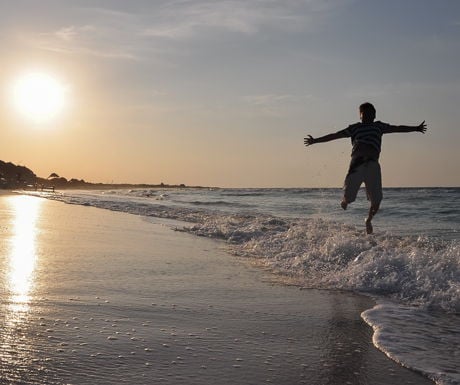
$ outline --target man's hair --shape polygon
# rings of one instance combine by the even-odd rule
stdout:
[[[368,114],[370,113],[374,115],[375,117],[376,112],[375,108],[371,103],[367,102],[362,104],[359,107],[359,111],[362,113]]]

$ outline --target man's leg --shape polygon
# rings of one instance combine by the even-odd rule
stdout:
[[[372,202],[369,211],[368,216],[365,221],[366,227],[366,232],[367,234],[371,234],[373,233],[373,229],[372,222],[371,224],[372,219],[379,209],[379,204],[374,204]]]
[[[341,207],[346,211],[348,204],[354,202],[356,198],[358,192],[361,185],[364,180],[363,166],[362,165],[349,171],[345,179],[343,188],[344,194],[343,198],[341,202]]]
[[[379,163],[376,161],[369,161],[366,165],[366,169],[365,176],[364,180],[368,199],[371,203],[369,210],[368,216],[365,221],[367,234],[372,234],[373,232],[372,220],[375,215],[378,212],[383,195],[382,192],[381,171]]]

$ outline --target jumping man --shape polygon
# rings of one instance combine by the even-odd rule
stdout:
[[[419,126],[395,126],[378,121],[374,121],[376,116],[376,111],[374,107],[371,103],[364,103],[359,108],[361,123],[355,123],[340,131],[317,138],[308,135],[304,140],[306,146],[318,143],[323,143],[342,138],[351,137],[352,149],[350,165],[344,184],[344,195],[340,206],[346,211],[347,206],[354,201],[361,185],[364,182],[366,189],[367,197],[370,202],[370,208],[366,222],[366,232],[372,235],[373,229],[371,221],[373,217],[379,209],[382,198],[382,193],[381,170],[378,162],[381,149],[381,139],[383,134],[394,133],[401,133],[418,132],[425,133],[427,127],[424,120]]]

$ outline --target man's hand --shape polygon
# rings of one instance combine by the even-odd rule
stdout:
[[[309,146],[315,143],[315,139],[310,135],[308,135],[305,139],[304,137],[304,142],[305,146]]]
[[[423,133],[425,133],[427,129],[427,127],[425,123],[425,121],[424,121],[418,126],[417,127],[416,131]]]
[[[338,132],[314,138],[310,135],[309,135],[305,138],[304,139],[304,143],[307,147],[313,144],[329,142],[330,141],[347,137],[347,135],[343,132],[344,130]]]

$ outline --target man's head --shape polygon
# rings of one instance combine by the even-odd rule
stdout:
[[[366,103],[361,104],[359,108],[360,114],[360,118],[363,123],[369,123],[373,122],[376,116],[376,111],[374,107],[371,103],[366,102]]]

